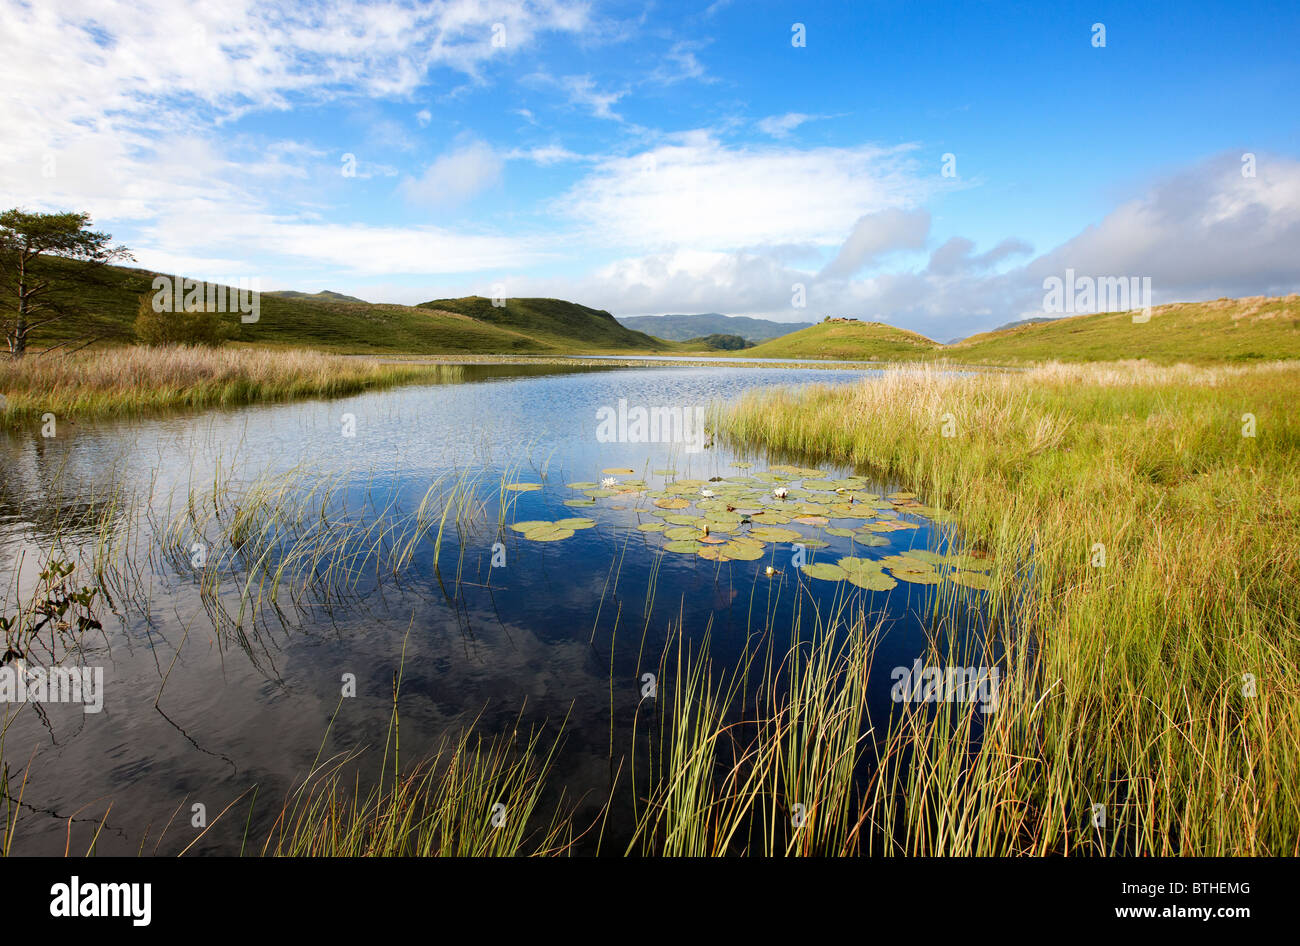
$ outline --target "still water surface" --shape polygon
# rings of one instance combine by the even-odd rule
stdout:
[[[104,668],[104,710],[92,715],[73,705],[7,706],[3,754],[13,798],[27,769],[13,853],[84,853],[95,833],[100,854],[177,853],[195,840],[191,806],[204,803],[209,819],[241,799],[190,851],[239,854],[245,830],[255,851],[290,789],[318,757],[367,745],[381,753],[392,706],[393,675],[400,670],[402,758],[416,760],[446,735],[474,722],[485,735],[565,722],[553,780],[582,817],[593,817],[610,790],[614,756],[629,742],[645,667],[656,660],[673,626],[689,639],[710,635],[713,656],[722,664],[739,654],[747,636],[772,626],[796,634],[795,603],[826,605],[848,586],[810,580],[790,566],[791,545],[771,544],[761,560],[717,562],[661,552],[663,537],[635,530],[655,507],[632,495],[604,497],[588,508],[563,504],[582,495],[566,483],[600,481],[606,468],[629,467],[654,490],[675,479],[737,478],[783,459],[749,454],[720,441],[696,453],[672,443],[600,443],[596,411],[619,404],[693,408],[770,385],[857,384],[874,372],[729,367],[589,368],[462,366],[447,371],[447,382],[323,400],[105,424],[64,424],[54,440],[17,432],[0,439],[0,583],[6,607],[31,591],[37,564],[55,543],[87,563],[107,515],[120,563],[115,596],[95,606],[104,632],[85,636],[77,661]],[[290,477],[300,491],[325,482],[338,484],[329,501],[360,528],[413,512],[432,484],[467,477],[478,484],[479,514],[460,528],[446,525],[436,567],[428,535],[396,577],[366,562],[343,595],[282,600],[238,619],[239,632],[213,630],[212,609],[182,557],[163,555],[165,524],[183,519],[191,493],[200,504],[215,486],[237,497],[255,481]],[[886,620],[877,660],[886,666],[909,665],[924,647],[926,588],[902,582],[890,592],[856,592],[853,608]],[[598,524],[560,542],[533,542],[497,524],[502,481],[543,483],[540,491],[511,493],[507,522],[589,516]],[[817,560],[939,545],[938,526],[918,519],[919,528],[890,534],[891,547],[866,550],[807,526],[802,531],[827,542]],[[888,714],[889,675],[872,674],[872,706]],[[238,573],[224,579],[222,601],[237,610]],[[355,674],[357,697],[339,701],[343,675]],[[504,552],[504,567],[491,567],[496,542]],[[345,414],[354,418],[355,436],[345,436]],[[822,465],[829,477],[852,472]]]

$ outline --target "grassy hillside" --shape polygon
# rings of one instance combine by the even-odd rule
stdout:
[[[236,343],[278,348],[306,348],[345,353],[495,353],[510,354],[612,351],[658,352],[668,349],[663,343],[620,325],[607,313],[559,300],[511,299],[504,308],[493,308],[487,299],[443,300],[418,307],[346,301],[334,292],[311,295],[291,293],[264,293],[260,300],[260,320],[243,324],[237,314],[230,316]],[[74,339],[98,338],[105,345],[134,343],[133,325],[141,295],[151,294],[154,272],[126,267],[88,268],[81,264],[55,259],[44,262],[61,282],[71,287],[67,298],[76,300],[76,312],[35,332],[31,344],[35,350]]]
[[[663,343],[643,333],[624,327],[608,312],[561,300],[545,298],[510,298],[501,306],[495,306],[489,298],[472,296],[467,298],[434,300],[415,307],[420,310],[471,318],[479,323],[538,341],[545,347],[557,350],[620,351],[635,350],[651,352],[665,350]]]
[[[712,335],[737,335],[756,343],[788,334],[810,326],[812,322],[786,323],[742,316],[729,316],[716,313],[693,315],[671,315],[625,317],[618,320],[626,327],[664,339],[675,341],[687,341]]]
[[[1158,363],[1186,362],[1191,363],[1238,362],[1300,358],[1300,295],[1277,298],[1257,297],[1155,306],[1147,323],[1134,323],[1131,312],[1092,314],[1016,326],[973,336],[944,350],[956,360],[983,362],[1018,362],[1055,360],[1077,362],[1143,358]]]
[[[917,333],[876,322],[825,321],[744,350],[744,357],[906,361],[946,359],[968,363],[1011,364],[1052,360],[1081,362],[1144,359],[1159,363],[1247,362],[1276,359],[1300,359],[1300,295],[1278,298],[1256,297],[1159,306],[1146,323],[1134,323],[1132,313],[1106,313],[1017,324],[944,346]],[[438,300],[410,306],[364,303],[333,293],[263,293],[260,321],[244,325],[232,314],[236,343],[276,348],[306,348],[345,353],[467,354],[666,353],[716,350],[709,340],[667,341],[628,328],[605,311],[555,299],[521,298],[495,308],[486,297]],[[49,271],[68,286],[77,309],[64,320],[42,328],[31,340],[34,349],[95,336],[104,345],[133,343],[133,325],[140,296],[152,293],[153,271],[121,267],[95,269],[62,260],[48,260]]]
[[[1134,323],[1132,312],[1103,313],[1015,324],[944,346],[923,336],[875,322],[825,322],[745,351],[746,356],[776,358],[817,358],[851,360],[923,360],[946,359],[967,363],[1006,364],[1051,361],[1082,362],[1142,359],[1165,364],[1181,362],[1201,364],[1300,358],[1300,295],[1275,298],[1261,297],[1172,304],[1153,308],[1149,322]]]
[[[328,290],[322,290],[316,293],[309,293],[293,290],[278,290],[269,292],[266,294],[279,296],[285,298],[293,298],[324,301],[366,303],[366,300]]]
[[[744,357],[767,358],[805,358],[839,360],[894,360],[936,356],[943,352],[943,346],[922,335],[878,322],[825,321],[808,328],[763,343],[744,352]]]

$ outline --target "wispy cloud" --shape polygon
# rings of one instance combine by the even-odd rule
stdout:
[[[505,161],[490,146],[480,140],[466,139],[440,156],[426,168],[419,177],[407,177],[402,184],[402,191],[410,199],[424,205],[436,207],[460,206],[501,181]]]
[[[774,147],[727,146],[707,131],[672,136],[671,142],[633,155],[605,159],[558,201],[556,208],[615,245],[647,248],[679,246],[713,250],[783,243],[839,244],[859,216],[891,207],[909,207],[924,201],[938,183],[918,173],[909,158],[912,146],[798,149]]]

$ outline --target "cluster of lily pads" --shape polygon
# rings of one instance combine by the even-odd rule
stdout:
[[[920,502],[913,492],[897,492],[884,496],[868,491],[869,481],[861,476],[830,478],[823,471],[786,465],[751,473],[751,464],[737,462],[735,475],[704,480],[677,477],[674,470],[653,470],[666,481],[660,489],[650,489],[643,479],[624,479],[635,473],[629,468],[605,468],[601,482],[572,482],[566,486],[582,495],[565,501],[571,507],[595,506],[602,498],[625,497],[650,501],[653,508],[641,509],[652,518],[636,526],[640,532],[663,535],[663,552],[695,556],[712,561],[750,561],[762,558],[769,543],[798,543],[809,549],[828,547],[828,541],[802,533],[796,526],[818,527],[825,535],[844,538],[865,548],[889,546],[888,533],[920,528],[904,515],[943,523],[950,518],[946,512]],[[910,550],[877,558],[846,556],[835,563],[804,564],[801,571],[815,579],[849,582],[866,590],[885,591],[897,586],[897,580],[929,585],[949,580],[969,588],[989,589],[991,561],[971,554]],[[511,528],[534,541],[555,541],[573,536],[574,531],[596,525],[590,518],[570,518],[553,522],[533,521],[515,523]],[[515,483],[505,488],[520,491],[540,488],[539,484]]]

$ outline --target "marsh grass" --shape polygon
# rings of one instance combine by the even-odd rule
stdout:
[[[446,364],[396,364],[302,350],[220,349],[183,346],[152,348],[138,346],[0,360],[0,392],[7,400],[7,409],[0,413],[0,425],[18,427],[36,422],[48,411],[61,420],[135,416],[166,410],[223,407],[300,398],[345,396],[376,388],[416,382],[440,383],[458,379],[464,367]]]
[[[914,854],[1007,854],[1294,855],[1300,851],[1300,597],[1295,549],[1300,545],[1300,367],[1293,364],[1206,368],[1125,364],[1089,366],[1048,365],[1013,375],[956,376],[931,370],[896,370],[875,381],[849,387],[751,394],[720,414],[720,426],[741,442],[851,466],[899,481],[960,514],[962,533],[1002,562],[1024,563],[993,595],[1023,639],[1010,642],[1013,665],[998,712],[985,722],[976,751],[970,753],[970,708],[895,723],[868,806],[869,820],[883,832],[877,851]],[[1093,827],[1092,805],[1106,805],[1106,829]],[[1252,414],[1256,436],[1242,435]]]
[[[433,476],[413,509],[404,508],[397,485],[371,485],[350,472],[319,475],[300,469],[264,475],[250,483],[237,483],[217,469],[211,489],[191,488],[178,504],[182,507],[159,524],[162,563],[174,574],[195,578],[216,630],[238,630],[268,608],[279,610],[282,594],[295,606],[351,600],[364,582],[399,581],[416,560],[432,570],[448,595],[456,597],[462,580],[468,536],[486,526],[488,514],[480,477],[463,472]],[[443,547],[454,536],[456,560],[448,589],[442,574]]]
[[[512,856],[563,853],[572,842],[570,823],[562,816],[562,795],[547,818],[541,811],[546,779],[560,743],[560,734],[547,746],[540,727],[521,735],[522,720],[516,720],[514,732],[485,739],[472,722],[454,734],[444,737],[435,752],[404,772],[400,757],[400,694],[402,671],[394,673],[392,708],[376,785],[364,791],[356,763],[362,753],[352,751],[322,761],[319,753],[311,771],[288,795],[264,843],[262,853],[277,856]]]
[[[895,706],[886,718],[870,718],[867,699],[883,625],[865,596],[844,585],[827,599],[796,575],[790,626],[776,627],[780,583],[754,579],[748,637],[738,657],[717,658],[711,629],[674,626],[660,655],[646,654],[658,569],[650,570],[645,608],[617,608],[610,637],[610,803],[632,807],[630,836],[609,835],[601,851],[650,855],[1295,855],[1300,849],[1300,635],[1296,551],[1300,539],[1300,367],[1202,368],[1122,365],[1041,367],[1013,375],[958,375],[923,369],[896,370],[858,386],[757,392],[718,412],[717,427],[743,444],[872,473],[920,493],[960,522],[941,536],[950,551],[978,551],[999,564],[987,596],[948,583],[919,589],[928,666],[995,664],[1004,672],[994,713],[969,702]],[[414,768],[399,765],[395,683],[394,714],[377,785],[363,786],[353,753],[318,762],[286,800],[264,854],[566,853],[590,827],[540,803],[558,751],[535,731],[488,738],[462,729]],[[248,487],[217,477],[212,491],[191,493],[167,543],[178,569],[195,534],[224,549],[214,573],[239,577],[241,603],[273,600],[278,586],[355,588],[360,575],[396,576],[415,559],[414,547],[484,525],[500,530],[511,470],[493,490],[496,516],[467,477],[434,483],[412,516],[380,492],[352,515],[340,501],[345,484],[322,480],[304,492],[300,474]],[[634,709],[631,744],[615,738],[615,637],[624,615],[643,624],[640,653],[659,674],[659,697]],[[491,806],[505,797],[523,819],[493,828]],[[626,542],[610,568],[613,596]],[[1255,437],[1242,436],[1245,413],[1255,416]],[[1092,824],[1096,804],[1105,805],[1106,827]]]

